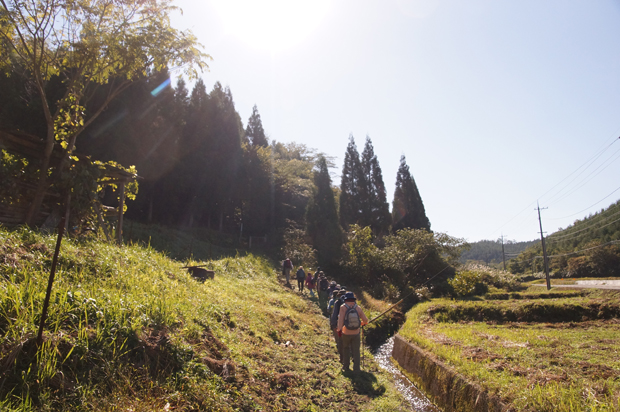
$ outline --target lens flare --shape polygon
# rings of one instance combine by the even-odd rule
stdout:
[[[168,78],[151,92],[152,96],[156,96],[160,93],[167,87],[171,84],[171,82],[170,78]]]

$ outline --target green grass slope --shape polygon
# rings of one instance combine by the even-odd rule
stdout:
[[[360,376],[352,377],[341,374],[327,322],[314,302],[282,287],[271,264],[252,255],[204,262],[216,272],[215,279],[200,283],[191,278],[178,262],[151,248],[134,245],[119,247],[103,243],[67,240],[63,244],[43,345],[37,350],[35,339],[48,276],[55,238],[24,229],[11,231],[0,227],[0,410],[81,411],[142,411],[163,410],[186,411],[299,411],[350,410],[395,411],[408,409],[382,372],[372,362]]]

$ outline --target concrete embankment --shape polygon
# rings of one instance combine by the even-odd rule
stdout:
[[[393,357],[410,376],[418,387],[422,388],[430,398],[446,412],[456,411],[461,412],[467,411],[478,412],[496,412],[511,411],[510,406],[505,404],[496,396],[490,395],[480,386],[467,381],[465,377],[441,361],[431,353],[407,341],[399,335],[396,335],[394,340]]]

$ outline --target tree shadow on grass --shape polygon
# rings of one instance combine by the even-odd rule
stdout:
[[[375,375],[371,372],[361,371],[357,373],[349,371],[344,373],[344,376],[350,380],[356,392],[361,395],[366,395],[372,398],[376,398],[385,394],[386,390],[385,386],[383,384],[379,384]]]

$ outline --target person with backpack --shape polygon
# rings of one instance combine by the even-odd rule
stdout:
[[[335,290],[337,286],[337,282],[336,281],[332,281],[329,283],[328,292],[328,299],[332,299],[334,290]]]
[[[316,292],[318,298],[319,290],[319,286],[318,288],[319,282],[319,275],[321,271],[320,267],[317,267],[317,269],[314,274],[313,277],[313,282]]]
[[[296,272],[296,277],[298,284],[298,290],[303,293],[304,285],[304,283],[306,276],[304,268],[301,265]]]
[[[334,340],[335,340],[341,364],[343,360],[342,347],[342,342],[337,330],[338,319],[340,307],[344,302],[343,296],[347,293],[344,289],[337,292],[335,298],[334,305],[332,313],[330,317],[330,327],[333,332]]]
[[[331,316],[333,313],[334,306],[337,300],[337,291],[335,291],[328,303],[327,306],[327,311],[331,319]]]
[[[290,281],[290,275],[291,271],[293,268],[293,264],[291,260],[287,257],[283,262],[283,273],[285,277],[286,281],[286,286],[290,287],[291,286]]]
[[[351,292],[347,292],[344,296],[344,303],[340,306],[337,327],[337,332],[342,340],[343,364],[343,371],[349,371],[350,359],[353,356],[353,372],[357,374],[360,370],[360,328],[368,323],[368,319],[360,307],[356,303],[355,295]]]

